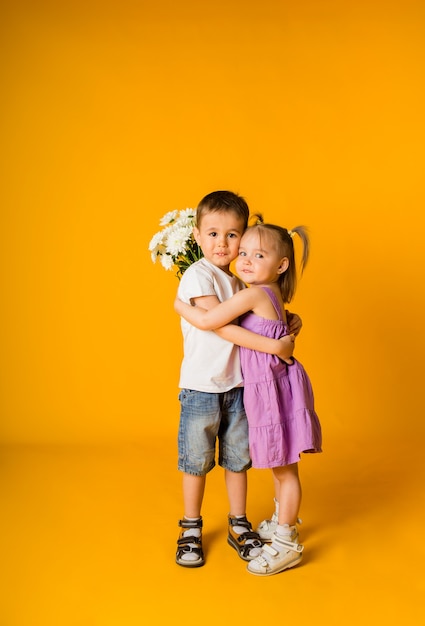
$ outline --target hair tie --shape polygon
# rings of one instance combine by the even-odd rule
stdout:
[[[255,226],[263,225],[264,224],[264,220],[262,214],[258,213],[250,216],[250,225]]]
[[[294,237],[295,233],[295,232],[291,230],[287,230],[288,235],[292,238]]]

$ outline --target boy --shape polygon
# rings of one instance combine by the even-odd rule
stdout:
[[[201,510],[207,474],[215,465],[216,439],[219,443],[218,463],[224,468],[230,510],[228,518],[228,542],[243,560],[249,561],[260,554],[262,543],[258,534],[254,532],[246,517],[247,471],[251,465],[249,453],[247,420],[243,406],[243,389],[238,346],[243,345],[251,349],[278,355],[282,359],[290,358],[289,347],[284,347],[281,341],[263,337],[232,324],[214,332],[198,330],[182,319],[181,323],[184,342],[184,354],[179,381],[181,410],[178,440],[179,457],[178,469],[183,472],[183,491],[184,517],[178,522],[181,529],[177,544],[176,563],[186,567],[198,567],[204,565]],[[197,219],[194,235],[205,256],[190,266],[181,279],[177,295],[182,301],[209,309],[245,287],[244,283],[230,272],[230,264],[238,255],[240,239],[248,224],[249,208],[244,198],[230,191],[217,191],[204,196],[197,208]],[[299,330],[301,320],[293,315],[291,332]]]

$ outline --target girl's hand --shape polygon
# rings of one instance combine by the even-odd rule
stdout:
[[[279,341],[282,346],[280,350],[276,355],[282,360],[289,364],[293,364],[291,359],[294,351],[295,345],[295,337],[294,333],[289,335],[286,335],[280,338]]]
[[[291,313],[288,311],[286,311],[287,322],[288,322],[289,333],[293,334],[297,336],[299,333],[302,327],[302,321],[300,317],[295,313]]]

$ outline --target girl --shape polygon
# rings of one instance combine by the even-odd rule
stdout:
[[[298,463],[301,452],[321,452],[321,427],[314,408],[313,394],[309,378],[302,365],[292,357],[285,362],[273,355],[240,348],[241,363],[244,380],[244,404],[248,420],[250,451],[253,468],[272,468],[275,490],[275,512],[270,520],[264,520],[257,530],[264,541],[271,541],[271,545],[264,544],[260,555],[248,563],[248,572],[262,576],[271,575],[292,567],[301,561],[303,548],[298,542],[298,532],[296,526],[301,500],[301,486],[298,473]],[[292,236],[296,233],[303,242],[302,271],[307,263],[309,252],[309,241],[305,227],[299,226],[290,231],[276,225],[264,224],[261,215],[257,215],[257,224],[247,229],[241,239],[236,268],[238,275],[251,288],[241,290],[229,299],[207,311],[176,300],[175,310],[191,324],[203,330],[217,329],[240,318],[240,325],[264,336],[281,338],[294,348],[294,335],[289,335],[285,307],[293,298],[297,279]]]

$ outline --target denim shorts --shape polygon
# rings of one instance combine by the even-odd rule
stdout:
[[[241,472],[251,468],[251,460],[249,455],[248,428],[246,415],[243,404],[243,388],[239,387],[223,393],[208,393],[186,389],[182,389],[179,394],[181,408],[178,438],[178,469],[186,473],[198,476],[205,476],[216,464],[216,445],[218,441],[218,464],[224,468],[233,472]]]

